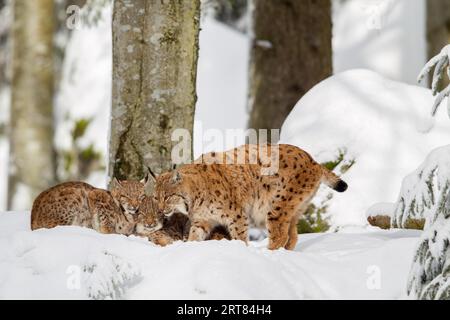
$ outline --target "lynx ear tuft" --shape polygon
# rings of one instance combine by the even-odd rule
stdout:
[[[173,173],[171,181],[174,184],[178,184],[180,181],[181,183],[182,177],[178,170],[175,170]]]

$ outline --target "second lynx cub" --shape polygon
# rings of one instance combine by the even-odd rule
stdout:
[[[41,193],[34,201],[31,214],[31,230],[42,228],[52,228],[58,226],[69,225],[80,226],[90,228],[102,233],[116,233],[128,235],[135,233],[136,228],[143,233],[150,233],[161,228],[161,224],[153,212],[140,211],[140,205],[145,197],[145,185],[148,179],[144,181],[114,181],[111,192],[102,189],[98,189],[88,184],[81,182],[71,182],[60,184]]]

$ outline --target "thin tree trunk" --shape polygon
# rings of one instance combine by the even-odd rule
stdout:
[[[52,106],[53,98],[53,45],[54,23],[54,0],[14,0],[14,6],[12,75],[12,85],[10,146],[11,150],[11,164],[9,182],[9,208],[18,210],[28,208],[32,200],[38,193],[54,183],[55,179],[55,163],[53,145],[53,110]]]
[[[248,127],[258,129],[279,129],[289,113],[301,97],[316,84],[332,74],[332,50],[331,39],[332,35],[331,6],[330,0],[284,0],[280,1],[266,0],[253,0],[252,20],[254,37],[251,51],[249,97],[250,120]]]
[[[109,175],[119,178],[138,179],[142,177],[146,166],[159,173],[171,168],[171,151],[174,144],[171,140],[173,130],[179,128],[187,129],[192,135],[196,94],[196,75],[198,51],[200,0],[189,1],[115,0],[113,19],[113,88]]]

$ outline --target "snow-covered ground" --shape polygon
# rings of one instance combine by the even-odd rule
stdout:
[[[431,150],[448,143],[450,139],[449,121],[445,110],[439,110],[435,118],[429,114],[434,100],[429,89],[390,80],[372,71],[359,69],[343,72],[327,79],[315,86],[300,100],[286,120],[281,131],[281,142],[296,145],[311,153],[315,159],[321,163],[338,160],[343,154],[343,161],[335,171],[339,174],[344,167],[354,163],[342,177],[349,185],[349,190],[341,194],[334,193],[332,201],[325,201],[330,193],[329,189],[322,188],[315,200],[316,203],[327,202],[333,226],[354,225],[366,224],[365,212],[375,203],[396,202],[403,178],[419,166]]]
[[[365,230],[354,228],[335,233],[301,235],[296,250],[291,252],[286,250],[270,251],[265,248],[266,240],[252,243],[248,246],[238,241],[179,242],[164,248],[155,246],[142,238],[99,234],[92,230],[75,227],[61,227],[49,230],[29,231],[29,213],[0,213],[0,299],[16,298],[35,299],[75,299],[98,298],[151,299],[381,299],[394,299],[405,298],[406,283],[420,231],[402,230],[381,231],[376,229]]]

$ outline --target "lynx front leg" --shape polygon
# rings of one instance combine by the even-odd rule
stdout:
[[[248,241],[248,234],[249,226],[247,221],[243,214],[239,214],[234,220],[229,223],[228,228],[230,236],[232,240],[240,240],[246,243],[247,245]]]
[[[158,230],[148,235],[148,239],[152,242],[160,246],[166,246],[172,244],[174,241],[175,240],[163,231],[162,230]]]
[[[208,221],[198,220],[194,221],[192,221],[189,233],[188,241],[204,241],[209,235],[212,229],[212,227]]]
[[[115,227],[107,221],[104,223],[100,223],[99,230],[97,230],[101,233],[108,234],[116,233]]]
[[[92,219],[92,228],[98,232],[105,234],[109,234],[116,233],[114,224],[112,224],[106,216],[100,212],[94,212]]]

